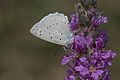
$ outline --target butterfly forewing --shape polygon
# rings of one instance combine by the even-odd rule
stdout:
[[[69,27],[68,23],[69,23],[68,19],[66,19],[66,17],[62,14],[56,13],[54,14],[50,14],[44,18],[45,19],[41,21],[45,24],[46,24],[49,29],[55,32],[55,31],[59,32],[58,31],[61,33],[64,33],[65,31],[69,31]]]
[[[61,45],[67,45],[68,42],[69,44],[70,38],[72,34],[69,29],[69,24],[68,24],[69,22],[67,18],[67,16],[65,16],[62,14],[60,14],[56,12],[57,13],[51,14],[50,14],[47,16],[46,16],[39,22],[34,25],[33,28],[32,27],[30,31],[33,35],[37,36],[37,37],[47,41],[50,42]]]

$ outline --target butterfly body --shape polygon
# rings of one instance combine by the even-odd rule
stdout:
[[[31,29],[30,32],[35,36],[46,41],[60,45],[67,45],[72,43],[72,37],[73,35],[71,31],[70,32],[69,23],[67,16],[66,16],[63,14],[56,12],[57,13],[50,14],[46,16],[41,20],[34,25]]]

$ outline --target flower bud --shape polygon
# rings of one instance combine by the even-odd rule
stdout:
[[[90,3],[90,0],[81,0],[82,5],[86,7],[86,8],[89,7]]]
[[[96,5],[97,4],[97,0],[92,0],[91,5]]]

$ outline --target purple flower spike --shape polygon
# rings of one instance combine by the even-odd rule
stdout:
[[[80,4],[84,7],[83,8],[78,4],[75,5],[78,7],[78,13],[77,11],[78,16],[77,17],[74,13],[71,17],[70,28],[74,35],[73,36],[73,43],[70,44],[70,48],[69,48],[72,53],[73,54],[68,54],[64,56],[62,61],[62,65],[66,65],[69,67],[67,71],[67,75],[65,79],[66,80],[110,80],[111,78],[109,68],[112,64],[112,60],[114,59],[116,55],[117,54],[110,50],[106,50],[106,46],[108,41],[108,37],[106,32],[98,27],[99,26],[104,23],[106,23],[108,22],[107,17],[103,16],[98,10],[96,7],[96,0],[92,0],[94,4],[93,6],[93,4],[89,6],[89,1],[90,0],[84,0],[87,1],[88,3],[88,4],[84,5]],[[77,23],[80,22],[80,24]],[[78,27],[81,26],[81,28]],[[79,20],[78,18],[79,15]],[[84,25],[81,24],[86,24]]]
[[[74,14],[71,15],[71,16],[70,29],[74,31],[74,30],[78,29],[79,25],[78,27],[78,23],[79,19],[78,21],[78,16]]]

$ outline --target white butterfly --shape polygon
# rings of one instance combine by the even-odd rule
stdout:
[[[67,16],[66,16],[63,14],[56,12],[57,13],[50,14],[46,16],[40,21],[33,26],[30,31],[33,35],[37,37],[47,41],[50,42],[60,45],[67,45],[72,43],[72,38],[73,34],[70,30],[69,26],[69,22]]]

